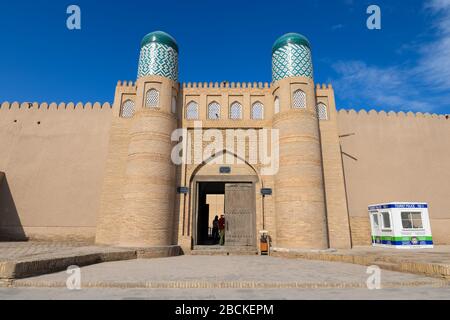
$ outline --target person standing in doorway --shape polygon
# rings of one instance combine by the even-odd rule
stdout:
[[[221,218],[219,220],[219,225],[220,241],[220,245],[223,246],[224,246],[225,242],[225,216],[223,215],[221,215]]]
[[[213,223],[212,234],[213,244],[216,244],[219,239],[219,217],[217,216],[216,215],[214,221],[213,219]]]

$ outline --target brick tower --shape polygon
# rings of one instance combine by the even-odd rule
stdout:
[[[171,135],[177,126],[178,72],[178,47],[174,39],[169,35],[163,32],[154,32],[146,35],[141,44],[141,49],[136,87],[135,111],[129,132],[130,136],[126,168],[126,183],[124,189],[124,195],[123,218],[121,222],[120,245],[140,247],[145,246],[166,246],[173,245],[175,182],[175,167],[171,159],[172,144]]]
[[[275,177],[275,202],[277,233],[276,246],[280,248],[294,248],[321,249],[328,248],[326,213],[319,125],[316,109],[316,100],[310,42],[300,34],[290,33],[279,38],[274,45],[272,54],[273,74],[273,88],[275,111],[273,122],[273,127],[279,130],[280,140],[280,166],[279,171]]]

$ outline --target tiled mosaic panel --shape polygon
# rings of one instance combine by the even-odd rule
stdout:
[[[252,119],[255,120],[262,120],[264,117],[264,107],[262,103],[258,102],[257,102],[253,104],[252,109]]]
[[[289,77],[298,77],[303,76],[313,79],[313,67],[312,63],[311,52],[309,48],[305,46],[290,43],[278,49],[273,55],[272,64],[273,81],[277,81]]]
[[[328,120],[328,116],[326,104],[325,106],[323,103],[319,103],[317,106],[317,112],[319,120]]]
[[[159,106],[159,96],[160,96],[158,91],[154,89],[152,89],[148,91],[146,95],[146,107],[150,108],[154,108]]]
[[[275,99],[274,106],[274,113],[277,114],[280,112],[280,100],[278,97]]]
[[[232,104],[230,110],[230,119],[235,120],[243,119],[242,118],[242,106],[240,103],[236,102]]]
[[[301,91],[302,90],[298,90],[294,92],[293,97],[293,108],[301,109],[305,109],[306,107],[306,96],[305,92]]]
[[[133,101],[129,100],[128,100],[123,103],[122,108],[121,117],[124,118],[132,118],[134,114],[135,104]]]
[[[216,102],[212,102],[208,107],[208,119],[212,120],[216,120],[220,119],[220,105]]]
[[[159,43],[150,43],[141,48],[138,72],[138,78],[146,76],[155,75],[162,76],[170,79],[174,81],[178,81],[178,53],[174,49],[169,46]]]
[[[189,120],[197,120],[199,117],[199,111],[198,104],[195,102],[191,102],[187,105],[186,112],[186,118]]]

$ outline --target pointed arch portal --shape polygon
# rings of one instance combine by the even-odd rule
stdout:
[[[212,164],[214,159],[225,154],[230,154],[239,159],[236,155],[225,150],[218,153],[197,167],[193,172],[191,178],[191,183],[192,196],[191,200],[192,226],[192,234],[194,246],[218,245],[218,241],[213,238],[212,228],[215,216],[225,215],[225,247],[256,247],[256,190],[261,184],[260,178],[256,169],[245,161],[240,164],[228,166],[224,165]],[[220,170],[226,168],[231,170]]]

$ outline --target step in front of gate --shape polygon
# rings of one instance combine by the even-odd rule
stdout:
[[[247,256],[252,255],[258,255],[258,250],[253,247],[232,247],[210,246],[195,246],[193,250],[191,251],[191,255],[209,255],[230,256],[243,255]]]

